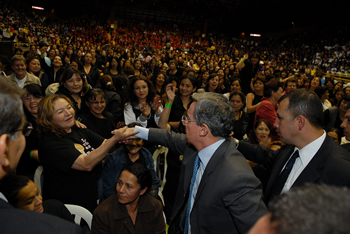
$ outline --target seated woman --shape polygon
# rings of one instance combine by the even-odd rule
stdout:
[[[243,111],[244,108],[246,104],[246,98],[242,91],[233,91],[230,95],[229,100],[233,107],[235,114],[236,119],[235,117],[234,137],[242,141],[244,134],[245,136],[246,132],[249,120],[249,117],[247,113]]]
[[[205,89],[206,92],[214,92],[218,93],[219,88],[218,90],[219,80],[218,75],[215,73],[211,73],[209,76],[207,83],[207,85]]]
[[[116,143],[134,134],[125,134],[126,128],[112,131],[113,136],[107,140],[88,129],[81,129],[74,126],[75,122],[75,112],[72,101],[64,95],[51,95],[43,98],[39,104],[37,123],[40,136],[38,154],[44,169],[44,175],[43,196],[47,199],[56,199],[61,201],[66,204],[74,204],[82,206],[93,212],[97,205],[97,172],[95,167],[106,155],[109,150],[113,148]]]
[[[105,110],[106,106],[105,94],[103,90],[94,88],[87,91],[84,97],[86,101],[86,105],[88,108],[88,110],[84,111],[83,114],[79,115],[78,119],[89,129],[106,139],[112,137],[112,131],[116,128],[116,124],[114,122],[112,114]]]
[[[40,165],[38,161],[38,145],[39,137],[37,131],[37,126],[36,122],[38,110],[38,105],[43,96],[45,96],[43,88],[37,84],[29,84],[24,87],[23,104],[24,108],[24,113],[28,124],[30,124],[33,128],[29,134],[25,134],[26,142],[26,147],[21,157],[17,167],[16,172],[19,175],[24,175],[32,179],[34,178],[34,174],[36,169]]]
[[[268,147],[268,146],[271,142],[270,134],[271,132],[271,124],[266,119],[260,118],[262,119],[257,120],[255,124],[254,125],[254,131],[251,131],[249,135],[249,141],[253,144],[258,144],[264,147]]]
[[[85,102],[84,103],[83,93],[88,84],[87,84],[86,80],[82,78],[82,75],[79,70],[76,69],[72,67],[69,67],[64,71],[60,80],[60,85],[58,91],[55,93],[60,95],[64,95],[69,98],[72,102],[74,106],[73,106],[77,114],[81,114],[84,109],[86,109]]]
[[[120,95],[116,92],[112,78],[108,75],[104,75],[100,77],[99,82],[99,88],[103,90],[105,94],[106,106],[106,110],[110,112],[116,125],[119,123],[117,122],[122,122],[124,118],[123,116],[122,107],[122,103]]]
[[[42,202],[42,196],[41,196],[37,187],[28,177],[19,175],[12,175],[5,178],[1,181],[0,188],[0,192],[4,194],[9,203],[15,207],[15,208],[28,210],[33,211],[40,213],[50,214],[61,218],[74,223],[73,218],[71,214],[62,202],[53,199]]]
[[[163,212],[163,207],[160,201],[154,198],[147,193],[147,191],[152,185],[152,176],[147,167],[139,163],[134,163],[126,166],[122,169],[116,186],[116,192],[97,207],[93,214],[92,226],[91,233],[118,233],[122,234],[135,233],[141,234],[160,233],[166,233]]]
[[[142,146],[144,145],[143,139],[137,138],[120,147],[113,152],[108,154],[104,163],[104,168],[102,173],[103,187],[103,195],[105,199],[113,194],[122,168],[126,165],[136,163],[140,163],[146,166],[150,171],[152,175],[152,187],[149,187],[149,193],[154,197],[158,196],[159,185],[159,181],[157,177],[156,173],[154,169],[154,161],[151,152]],[[135,127],[135,125],[142,126],[137,123],[132,123],[127,126],[130,127]]]
[[[27,72],[39,78],[41,83],[41,85],[45,90],[49,84],[49,80],[48,76],[42,68],[41,70],[40,60],[38,56],[34,56],[32,57],[31,57],[26,60],[27,66]]]

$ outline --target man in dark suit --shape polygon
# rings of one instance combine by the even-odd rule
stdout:
[[[341,125],[341,128],[343,128],[343,132],[346,140],[349,141],[350,141],[350,110],[348,106],[348,109],[345,114],[344,117],[344,119]],[[350,151],[350,143],[348,143],[340,145],[348,151]]]
[[[277,151],[240,141],[238,149],[246,158],[252,161],[263,165],[271,174],[264,196],[264,200],[266,204],[275,196],[287,191],[292,187],[300,186],[309,183],[325,184],[339,186],[350,186],[350,154],[344,149],[337,144],[323,131],[322,104],[316,94],[304,89],[292,91],[281,98],[279,107],[277,111],[278,118],[274,124],[280,136],[281,140],[287,144]]]
[[[14,171],[22,154],[25,147],[25,139],[22,132],[27,130],[23,113],[21,97],[22,95],[22,90],[14,83],[2,76],[0,76],[0,180],[8,174]],[[81,233],[81,228],[75,224],[74,224],[53,216],[31,211],[16,209],[8,203],[6,197],[0,192],[0,225],[2,233]]]
[[[249,165],[245,159],[236,149],[236,144],[230,136],[233,129],[234,115],[232,107],[226,98],[216,93],[202,93],[194,96],[194,101],[188,110],[187,116],[183,116],[182,121],[186,128],[186,134],[180,134],[160,129],[146,129],[135,126],[135,130],[141,130],[138,136],[152,142],[169,147],[172,151],[177,151],[184,156],[182,163],[178,189],[169,228],[169,233],[246,233],[259,218],[267,212],[266,208],[261,199],[262,191],[260,182],[254,175]]]

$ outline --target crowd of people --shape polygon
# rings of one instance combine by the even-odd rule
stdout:
[[[313,44],[270,41],[252,41],[215,36],[204,38],[190,30],[182,30],[177,24],[174,28],[127,21],[123,21],[112,31],[103,22],[93,18],[88,20],[75,19],[68,22],[46,21],[38,16],[34,19],[6,5],[1,11],[3,35],[1,39],[25,43],[30,46],[28,51],[17,48],[10,59],[0,54],[0,70],[8,85],[16,86],[20,90],[25,119],[21,131],[25,137],[26,143],[15,174],[3,179],[0,184],[0,191],[14,207],[52,214],[70,221],[63,204],[75,204],[84,207],[94,214],[92,233],[108,233],[120,230],[142,233],[164,233],[163,202],[166,222],[171,225],[169,232],[197,233],[203,230],[234,230],[238,233],[248,231],[258,219],[267,213],[266,205],[276,196],[287,191],[296,184],[300,186],[307,182],[322,183],[339,186],[350,186],[346,178],[350,153],[350,85],[335,79],[329,73],[348,76],[350,52],[342,40]],[[160,179],[152,156],[159,146],[168,146],[166,184],[159,198]],[[301,168],[278,189],[276,184],[291,161]],[[39,165],[44,166],[42,195],[33,183],[35,171]],[[305,179],[312,168],[319,172],[323,161],[324,173],[318,178]],[[201,179],[213,187],[206,188],[193,170],[196,161]],[[216,179],[224,177],[236,186],[231,187]],[[203,193],[202,198],[191,197],[193,185],[197,195]],[[214,210],[222,215],[213,219]],[[208,159],[203,151],[214,155]],[[332,170],[337,170],[338,175],[331,175]],[[332,156],[330,150],[341,156]],[[116,216],[121,222],[113,222]],[[211,219],[203,217],[206,212]],[[325,159],[316,161],[312,157]]]

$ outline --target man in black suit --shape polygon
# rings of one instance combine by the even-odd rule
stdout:
[[[182,163],[178,189],[169,228],[169,233],[246,233],[259,218],[268,212],[262,201],[262,191],[260,182],[254,175],[249,165],[245,159],[236,149],[235,143],[230,136],[234,122],[234,114],[232,106],[224,96],[214,93],[201,93],[194,96],[194,101],[188,110],[188,114],[182,117],[182,121],[186,128],[186,134],[179,134],[161,129],[146,129],[135,126],[135,130],[140,130],[138,137],[146,139],[152,142],[166,146],[184,156]]]
[[[0,180],[8,174],[14,171],[22,154],[25,147],[25,139],[22,132],[27,130],[24,117],[21,98],[22,94],[22,90],[14,83],[2,76],[0,76]],[[8,203],[6,197],[0,192],[0,225],[2,233],[81,233],[81,228],[75,224],[74,224],[53,216],[26,210],[16,209]]]
[[[325,184],[339,186],[350,186],[350,154],[344,149],[337,144],[323,131],[322,104],[315,93],[304,89],[290,92],[281,98],[279,107],[277,111],[277,118],[274,124],[280,136],[280,139],[287,144],[278,151],[274,151],[266,148],[240,141],[238,149],[246,158],[252,161],[263,165],[271,174],[264,196],[264,200],[266,204],[275,196],[287,191],[292,187],[300,186],[309,183]]]

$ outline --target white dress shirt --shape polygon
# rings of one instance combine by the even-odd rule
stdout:
[[[318,138],[301,149],[298,149],[296,146],[290,157],[291,157],[296,150],[299,150],[299,156],[296,160],[291,171],[283,188],[281,192],[282,193],[283,193],[289,190],[300,175],[318,151],[323,143],[326,137],[326,133],[324,130],[324,133]],[[287,164],[285,164],[282,170],[281,169],[281,173],[286,165]],[[289,159],[288,159],[286,163],[289,161]]]

